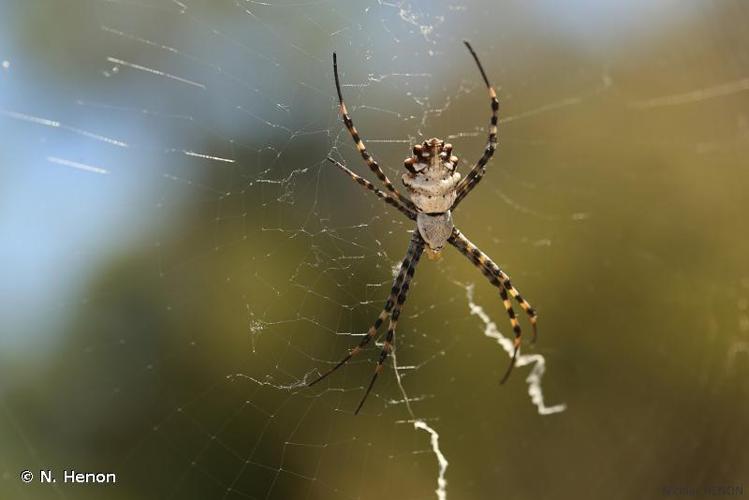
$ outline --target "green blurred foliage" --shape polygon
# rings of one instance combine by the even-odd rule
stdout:
[[[420,366],[403,378],[417,414],[436,428],[448,461],[448,498],[661,498],[664,486],[749,485],[748,391],[749,238],[746,231],[749,137],[746,88],[714,96],[691,92],[745,79],[749,67],[746,16],[738,3],[723,2],[684,17],[673,3],[674,20],[627,36],[574,44],[545,29],[543,15],[520,6],[490,7],[501,26],[495,30],[478,5],[468,4],[456,23],[438,26],[438,57],[425,55],[432,46],[387,7],[322,6],[330,19],[307,8],[192,5],[182,14],[171,5],[152,10],[122,2],[93,2],[78,15],[51,3],[24,11],[21,41],[45,71],[81,89],[63,98],[99,96],[133,108],[157,101],[164,112],[187,114],[197,125],[165,134],[185,147],[234,157],[233,165],[204,164],[200,159],[136,151],[153,169],[143,180],[159,186],[147,212],[162,221],[154,232],[113,254],[97,269],[80,299],[69,303],[70,319],[59,325],[58,347],[40,361],[3,358],[1,498],[431,498],[438,470],[426,435],[411,426],[392,372],[387,370],[361,416],[350,415],[371,372],[374,349],[315,390],[297,386],[303,378],[342,356],[353,339],[340,333],[365,331],[386,298],[392,267],[405,250],[410,224],[324,163],[330,151],[363,172],[335,112],[328,52],[336,47],[344,63],[345,90],[365,139],[409,139],[478,131],[451,139],[466,165],[481,152],[489,107],[477,73],[458,40],[471,35],[502,100],[500,148],[482,184],[454,215],[461,230],[506,269],[540,313],[540,342],[526,350],[543,354],[548,362],[544,385],[547,403],[566,402],[567,412],[542,418],[528,400],[522,368],[501,388],[497,383],[508,361],[469,312],[462,283],[475,283],[478,301],[504,331],[509,331],[499,298],[469,262],[453,252],[420,265],[398,336],[398,364]],[[207,82],[208,90],[193,100],[184,88],[120,67],[129,94],[117,97],[98,72],[109,55]],[[296,132],[263,127],[241,113],[228,118],[252,122],[243,136],[224,128],[232,106],[252,108],[241,92],[222,94],[221,86],[248,83],[260,89],[261,107],[284,103],[281,122]],[[23,468],[116,471],[120,482],[116,487],[25,486],[16,477]],[[99,30],[119,22],[123,31],[171,45],[188,39],[201,64]],[[394,178],[409,145],[376,140],[369,144]],[[223,47],[240,64],[222,74],[204,63]],[[663,96],[687,96],[685,102],[652,101]],[[328,36],[341,27],[352,32],[341,38]],[[376,76],[410,72],[408,78]]]

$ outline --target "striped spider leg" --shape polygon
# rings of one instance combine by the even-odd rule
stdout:
[[[358,175],[337,161],[330,157],[326,158],[348,175],[352,178],[351,179],[366,189],[372,192],[386,203],[393,206],[410,219],[415,221],[416,217],[416,213],[401,203],[401,201],[393,196],[379,189],[366,179]]]
[[[485,173],[485,169],[486,165],[493,155],[497,146],[497,130],[499,103],[496,92],[490,82],[476,53],[468,41],[464,41],[464,43],[473,57],[476,63],[489,92],[492,112],[490,122],[488,141],[482,156],[471,170],[460,183],[457,188],[457,195],[456,199],[450,209],[454,210],[457,206],[470,192],[480,181]]]
[[[416,266],[424,249],[424,242],[418,231],[414,231],[405,257],[402,262],[398,273],[393,282],[390,294],[383,308],[378,317],[369,329],[366,336],[339,362],[333,367],[308,384],[310,387],[321,381],[338,369],[363,350],[375,336],[380,326],[390,315],[390,321],[385,341],[374,374],[366,391],[354,414],[359,412],[367,398],[382,368],[387,357],[392,350],[394,335],[401,309],[406,299],[410,284],[415,272]]]
[[[515,337],[513,354],[510,364],[501,381],[502,384],[507,380],[515,364],[520,345],[521,329],[507,293],[508,291],[526,313],[533,330],[532,343],[536,342],[537,334],[537,314],[531,305],[523,298],[518,290],[513,285],[508,275],[483,252],[462,234],[457,228],[453,228],[453,233],[448,241],[474,264],[485,275],[492,285],[498,288],[505,308],[509,317]]]
[[[334,51],[333,55],[334,77],[336,89],[339,101],[340,112],[344,123],[353,140],[358,151],[369,168],[378,178],[399,202],[414,212],[417,209],[411,201],[403,197],[383,171],[366,148],[349,114],[343,99],[339,78],[336,53]]]
[[[393,349],[394,336],[401,310],[406,300],[411,281],[415,273],[415,269],[424,250],[424,242],[418,232],[414,230],[414,237],[411,241],[415,242],[415,247],[412,259],[406,271],[406,275],[397,298],[396,303],[392,311],[386,336],[375,370],[367,389],[354,414],[359,413],[381,371],[388,356]]]

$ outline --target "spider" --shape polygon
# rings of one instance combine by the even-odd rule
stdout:
[[[456,171],[459,157],[452,155],[453,146],[438,138],[432,138],[412,147],[412,156],[405,160],[402,181],[411,199],[404,197],[395,187],[366,148],[348,113],[342,95],[335,51],[333,55],[334,79],[343,121],[365,163],[383,184],[387,191],[383,191],[331,157],[326,158],[347,174],[353,180],[416,223],[407,252],[394,279],[390,294],[381,312],[364,337],[341,361],[307,385],[312,386],[330,375],[363,350],[376,335],[383,322],[390,316],[386,337],[373,376],[354,414],[358,414],[371,391],[393,346],[396,327],[420,258],[425,251],[430,258],[437,258],[447,242],[469,259],[498,290],[509,318],[514,334],[514,351],[509,365],[501,380],[502,384],[507,380],[515,364],[520,345],[521,329],[508,294],[512,296],[528,316],[533,332],[532,343],[536,337],[537,313],[513,285],[508,275],[454,226],[451,213],[482,179],[488,162],[493,155],[497,145],[497,129],[499,102],[476,53],[468,41],[463,41],[476,63],[489,93],[492,110],[487,144],[480,158],[464,178]]]

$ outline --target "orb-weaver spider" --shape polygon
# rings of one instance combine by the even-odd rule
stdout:
[[[521,329],[508,295],[512,296],[527,314],[533,330],[533,342],[536,336],[537,313],[512,284],[507,274],[453,225],[451,213],[481,180],[488,162],[493,155],[497,145],[498,99],[474,50],[468,42],[464,42],[476,63],[489,92],[492,110],[487,144],[481,157],[463,180],[457,170],[458,158],[452,155],[452,146],[437,138],[433,138],[413,147],[413,155],[405,160],[404,165],[407,171],[401,178],[411,199],[402,196],[367,150],[349,115],[342,96],[335,52],[333,56],[334,77],[343,121],[365,163],[384,185],[387,191],[383,191],[332,158],[327,158],[358,183],[417,223],[416,228],[382,311],[363,339],[336,365],[307,385],[312,386],[334,372],[362,350],[375,336],[380,327],[389,315],[390,320],[384,344],[374,373],[364,395],[355,412],[357,415],[367,398],[393,346],[393,341],[398,320],[420,257],[425,250],[430,257],[438,256],[445,244],[449,243],[472,261],[499,291],[515,335],[513,356],[501,382],[507,381],[515,363],[520,345]]]

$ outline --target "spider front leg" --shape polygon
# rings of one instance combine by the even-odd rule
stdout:
[[[494,286],[498,288],[513,329],[515,335],[513,356],[510,365],[501,381],[502,384],[507,380],[514,366],[520,345],[521,329],[510,301],[507,292],[509,292],[527,314],[533,330],[532,342],[535,342],[537,335],[537,314],[530,304],[522,297],[520,293],[512,284],[508,275],[484,253],[464,236],[458,229],[454,228],[451,236],[448,241],[475,264]]]
[[[361,352],[375,336],[379,328],[390,313],[399,297],[406,278],[408,271],[411,267],[417,251],[420,255],[421,251],[418,249],[423,247],[423,241],[417,231],[415,231],[410,242],[407,252],[400,266],[398,274],[394,280],[392,285],[390,294],[383,308],[378,317],[369,329],[367,335],[361,340],[359,344],[352,348],[347,356],[346,356],[332,368],[323,373],[319,377],[308,384],[309,387],[313,386],[341,367],[353,357]]]
[[[397,299],[397,303],[392,313],[385,341],[372,377],[367,389],[363,397],[354,413],[358,414],[371,391],[379,375],[383,369],[384,364],[388,356],[393,349],[393,341],[401,309],[406,300],[411,281],[415,273],[415,270],[424,249],[424,241],[419,237],[420,241],[416,249],[411,262],[406,272],[406,276]]]

